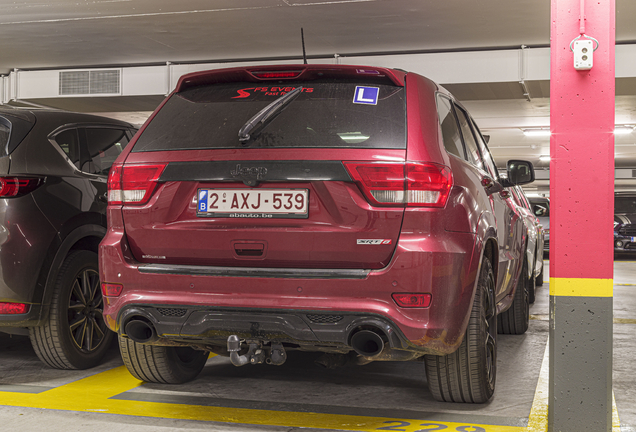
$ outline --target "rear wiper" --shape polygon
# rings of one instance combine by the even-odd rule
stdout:
[[[287,104],[294,100],[302,91],[303,87],[302,86],[296,88],[275,100],[260,111],[242,126],[238,133],[239,141],[244,142],[250,140],[250,138],[258,133],[278,115],[285,108]],[[255,131],[256,127],[259,129]]]

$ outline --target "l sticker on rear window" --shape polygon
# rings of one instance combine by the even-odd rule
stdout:
[[[379,87],[374,87],[356,86],[354,98],[352,103],[360,104],[377,105],[378,98],[379,94]]]

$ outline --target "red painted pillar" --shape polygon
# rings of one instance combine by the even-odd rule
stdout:
[[[614,144],[615,76],[615,0],[552,0],[550,109],[551,129],[550,197],[551,201],[550,244],[550,386],[548,424],[550,431],[611,431],[611,402],[613,270]],[[598,40],[598,48],[593,54],[592,70],[575,70],[570,44],[582,32]],[[582,7],[585,16],[580,20]]]

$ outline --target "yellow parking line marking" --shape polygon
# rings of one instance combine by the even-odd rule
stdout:
[[[6,392],[0,392],[1,405],[74,411],[93,412],[148,417],[249,424],[256,425],[273,425],[287,427],[309,427],[321,429],[335,429],[357,431],[375,431],[381,428],[396,428],[387,430],[404,430],[408,432],[420,430],[427,425],[442,425],[455,430],[481,430],[485,432],[526,431],[524,427],[518,427],[418,420],[299,412],[286,412],[239,408],[232,408],[112,399],[110,398],[139,386],[141,382],[130,375],[123,366],[38,394],[29,394]]]
[[[304,412],[292,412],[179,404],[128,400],[110,399],[115,396],[137,387],[143,383],[132,376],[124,366],[119,367],[37,394],[0,392],[0,405],[73,411],[94,412],[145,417],[163,418],[260,425],[273,425],[285,427],[310,427],[318,429],[333,429],[359,431],[398,430],[413,432],[427,426],[445,426],[451,430],[483,430],[483,432],[546,432],[548,423],[549,362],[549,345],[547,341],[527,428],[520,427],[432,421]],[[620,432],[620,422],[614,396],[612,393],[613,408],[612,413],[613,432]]]
[[[613,323],[616,324],[636,324],[636,319],[622,318],[613,318]],[[541,314],[537,314],[539,315],[530,315],[529,318],[531,320],[548,321],[549,319],[549,315]]]
[[[30,394],[7,392],[1,392],[0,403],[3,405],[78,411],[108,411],[102,409],[105,401],[109,398],[132,389],[142,384],[142,382],[134,378],[127,370],[124,365],[65,385],[36,394]]]
[[[615,283],[614,286],[636,286],[636,284],[624,283]]]
[[[618,411],[616,405],[614,392],[612,392],[612,407],[613,405],[612,414],[612,432],[621,432],[620,421],[618,414]]]
[[[527,432],[547,432],[548,428],[548,415],[549,393],[549,339],[548,337],[540,371],[537,385],[528,423]],[[612,393],[612,432],[620,432],[620,422],[613,390]]]
[[[614,318],[613,321],[616,324],[636,324],[636,319],[618,318]]]
[[[527,430],[529,432],[547,432],[548,422],[548,413],[549,369],[549,338],[546,342],[546,347],[545,349],[534,398],[530,414]]]

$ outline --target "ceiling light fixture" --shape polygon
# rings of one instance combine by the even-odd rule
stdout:
[[[549,129],[541,128],[534,128],[532,129],[523,129],[523,131],[524,135],[529,136],[539,137],[540,136],[546,137],[547,136],[551,136],[551,132]]]
[[[627,135],[632,133],[634,129],[634,125],[616,125],[614,130],[614,134],[617,135]]]
[[[540,155],[539,160],[542,162],[549,162],[551,160],[550,155]]]

